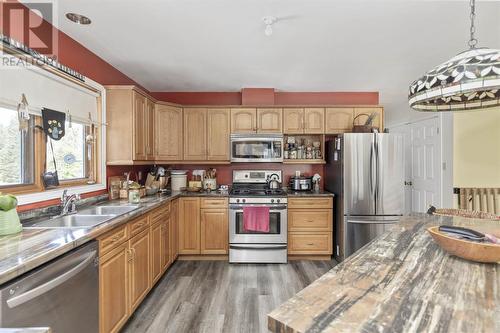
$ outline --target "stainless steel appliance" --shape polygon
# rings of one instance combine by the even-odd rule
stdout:
[[[403,138],[400,134],[378,133],[349,133],[336,136],[327,143],[327,164],[325,168],[326,176],[325,189],[336,194],[335,241],[335,255],[338,260],[342,260],[350,255],[398,222],[404,211],[404,183]]]
[[[98,289],[99,281],[97,255],[97,242],[93,241],[41,267],[27,273],[13,281],[2,285],[0,292],[1,307],[0,312],[0,327],[50,327],[53,332],[70,332],[79,333],[98,332],[98,300],[99,296]]]
[[[294,176],[290,177],[289,185],[289,189],[293,191],[310,191],[314,188],[313,187],[312,177],[297,176]]]
[[[231,162],[283,162],[283,134],[231,134]]]
[[[281,189],[269,189],[267,185],[267,178],[275,173],[280,183],[282,178],[282,172],[274,170],[269,171],[263,170],[234,170],[233,175],[233,185],[229,198],[229,259],[230,263],[287,263],[287,198],[285,192]],[[269,207],[269,232],[262,232],[248,231],[244,229],[243,211],[245,207]]]

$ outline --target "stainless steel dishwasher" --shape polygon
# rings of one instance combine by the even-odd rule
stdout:
[[[98,250],[96,241],[92,241],[52,261],[21,276],[13,281],[8,282],[0,287],[0,327],[36,327],[49,326],[54,333],[78,332],[87,333],[98,332],[98,289],[99,281],[97,256]]]

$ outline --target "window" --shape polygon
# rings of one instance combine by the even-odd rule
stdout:
[[[52,143],[56,165],[57,165],[58,176],[60,181],[83,179],[88,177],[88,167],[92,154],[91,146],[87,145],[86,140],[86,136],[89,131],[86,125],[73,122],[72,124],[66,121],[65,128],[66,135],[58,141],[47,139],[46,156],[46,165],[47,171],[55,171],[51,146]]]
[[[19,131],[19,123],[17,110],[0,107],[0,136],[1,140],[0,147],[0,191],[6,187],[29,185],[34,183],[34,153],[33,116],[30,122],[30,129],[24,132]]]

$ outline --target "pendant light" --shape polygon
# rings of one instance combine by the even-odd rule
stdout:
[[[410,107],[418,111],[429,111],[433,112],[466,110],[490,108],[500,105],[500,49],[476,48],[477,42],[475,35],[475,0],[470,0],[470,7],[471,11],[470,16],[471,23],[470,30],[469,49],[459,54],[428,72],[410,85],[408,99]]]

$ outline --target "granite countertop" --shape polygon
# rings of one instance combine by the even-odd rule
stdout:
[[[477,332],[500,332],[500,265],[476,263],[448,255],[432,239],[425,229],[430,226],[444,224],[468,226],[478,230],[499,233],[500,221],[495,221],[415,214],[404,218],[401,222],[308,286],[268,315],[268,327],[273,332]]]
[[[50,328],[46,327],[34,327],[32,328],[0,328],[0,333],[48,333],[52,332]]]
[[[312,191],[296,191],[286,190],[287,196],[294,197],[298,197],[296,196],[303,197],[334,197],[335,195],[336,194],[323,190],[318,192]]]

